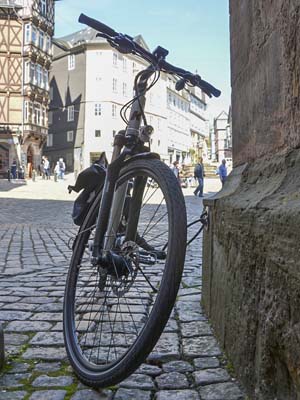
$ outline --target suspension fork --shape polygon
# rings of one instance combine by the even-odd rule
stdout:
[[[125,241],[136,241],[137,231],[137,227],[139,219],[140,213],[143,197],[144,191],[147,181],[147,177],[139,176],[135,178],[131,199],[130,197],[130,203],[126,229]]]

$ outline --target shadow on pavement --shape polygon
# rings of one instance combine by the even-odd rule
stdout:
[[[0,192],[7,192],[15,189],[18,187],[27,185],[27,183],[26,181],[22,179],[18,180],[14,180],[10,181],[4,179],[0,179]]]
[[[51,200],[18,199],[10,198],[0,198],[0,226],[9,224],[10,225],[16,224],[33,225],[42,225],[45,229],[48,226],[54,226],[59,227],[63,225],[73,226],[74,227],[71,215],[73,206],[73,201]]]

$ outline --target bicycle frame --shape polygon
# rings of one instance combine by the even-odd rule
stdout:
[[[127,183],[123,184],[115,191],[115,186],[121,170],[124,165],[132,159],[141,158],[157,158],[157,155],[149,152],[139,152],[138,139],[140,131],[142,114],[145,108],[146,100],[146,90],[148,80],[155,72],[151,64],[142,74],[138,83],[136,97],[131,107],[130,115],[128,124],[126,128],[125,135],[120,132],[116,136],[113,148],[113,153],[111,162],[108,166],[99,210],[96,224],[96,228],[93,246],[92,261],[94,265],[99,265],[100,261],[105,261],[105,257],[108,251],[111,250],[123,211],[127,190]],[[142,200],[141,195],[143,192],[146,182],[142,179],[135,183],[134,190],[140,195],[135,196],[134,205],[138,210]],[[130,222],[126,232],[126,240],[135,240],[136,227],[138,218],[130,218]]]

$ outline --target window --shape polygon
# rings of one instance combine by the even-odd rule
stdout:
[[[35,44],[37,44],[37,30],[33,25],[32,27],[32,42]]]
[[[118,58],[117,53],[113,52],[113,65],[116,66],[117,66],[117,62]]]
[[[47,127],[47,110],[45,106],[42,106],[42,116],[41,125],[44,125],[42,126]]]
[[[49,111],[48,116],[48,123],[50,126],[53,122],[53,112],[51,111]]]
[[[68,68],[69,72],[70,70],[74,70],[75,68],[75,56],[74,54],[70,54],[69,56],[68,54]]]
[[[74,136],[74,131],[67,131],[67,141],[69,142],[73,142]]]
[[[101,105],[100,103],[96,103],[95,106],[95,111],[94,109],[95,116],[100,116],[101,114]]]
[[[29,101],[25,101],[24,104],[24,122],[29,122],[29,109],[30,111],[29,103],[30,103]]]
[[[35,84],[36,84],[36,74],[35,70],[36,72],[35,64],[31,63],[30,64],[30,77],[29,82]]]
[[[53,146],[53,134],[48,134],[47,137],[47,147],[49,147]]]
[[[42,16],[46,17],[47,15],[47,0],[40,0],[40,11],[42,15]]]
[[[52,101],[54,97],[54,92],[53,87],[50,87],[50,93],[49,94],[51,102]]]
[[[127,84],[125,83],[123,83],[123,96],[127,97],[125,96],[127,96]]]
[[[26,24],[25,25],[25,29],[24,27],[25,33],[25,40],[24,38],[25,44],[29,44],[31,40],[31,27],[29,23],[28,23]]]
[[[117,112],[117,108],[116,104],[112,104],[112,116],[115,117],[116,117]]]
[[[49,89],[48,80],[48,72],[49,71],[45,70],[43,72],[43,89],[44,87],[47,91]]]
[[[44,32],[40,30],[39,33],[39,39],[38,44],[39,42],[39,48],[43,50],[44,48]]]
[[[72,105],[73,106],[68,106],[67,111],[68,115],[67,113],[67,119],[70,123],[70,121],[74,121],[74,106]]]
[[[42,87],[43,77],[43,70],[41,66],[41,65],[37,64],[39,65],[36,65],[36,82],[37,86]]]
[[[51,52],[51,40],[49,36],[48,35],[44,35],[46,36],[45,41],[46,45],[45,43],[45,50],[47,54],[50,54]]]
[[[95,137],[101,137],[101,130],[95,130]]]
[[[26,62],[25,63],[25,67],[24,82],[25,84],[30,82],[30,64],[32,64],[28,61]]]
[[[126,58],[123,58],[123,71],[126,72],[127,70],[127,62]]]
[[[37,103],[35,103],[34,106],[34,112],[33,119],[33,123],[37,125],[42,125],[42,117],[41,104]]]
[[[126,97],[127,95],[127,83],[124,83],[123,81],[123,96]]]
[[[115,78],[113,78],[113,92],[117,92],[117,79]]]

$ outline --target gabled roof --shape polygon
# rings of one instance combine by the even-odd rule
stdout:
[[[66,49],[64,50],[69,50],[82,44],[86,43],[106,43],[107,41],[103,38],[97,36],[98,31],[97,31],[92,28],[89,27],[65,36],[60,38],[56,38],[52,41],[60,47]],[[146,43],[141,35],[134,37],[134,39],[137,43],[149,51],[149,49]]]
[[[228,114],[224,111],[223,111],[215,118],[216,120],[221,119],[226,119],[227,121],[228,117]]]

